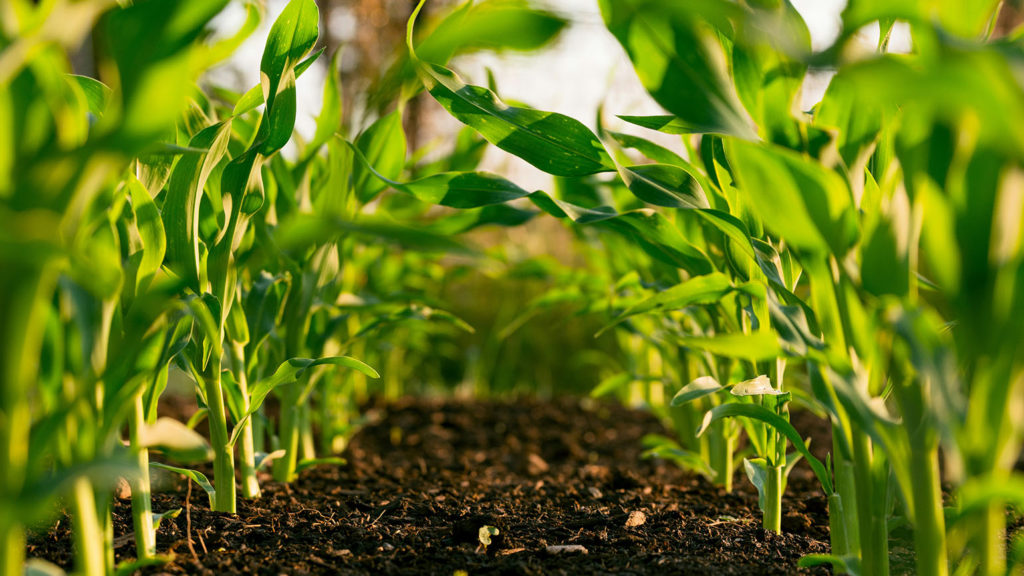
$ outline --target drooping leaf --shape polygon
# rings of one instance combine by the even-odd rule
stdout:
[[[664,164],[649,164],[622,168],[620,173],[624,182],[633,194],[645,202],[664,207],[686,209],[699,209],[710,208],[706,194],[700,183],[691,172],[679,166]]]
[[[683,448],[674,440],[660,435],[650,434],[641,439],[645,450],[642,455],[643,458],[660,458],[672,461],[682,469],[693,471],[709,479],[713,479],[718,475],[700,454]]]
[[[358,199],[364,204],[370,201],[388,186],[386,182],[374,177],[367,165],[372,166],[375,171],[386,179],[395,180],[400,177],[405,166],[406,152],[406,139],[400,110],[396,110],[377,120],[356,139],[355,146],[367,162],[355,165],[354,186]]]
[[[216,495],[216,491],[213,485],[203,473],[194,470],[178,467],[156,462],[151,462],[150,466],[157,468],[166,470],[183,475],[190,480],[194,482],[205,491],[209,499],[209,505],[212,510]]]
[[[856,239],[857,231],[851,194],[845,183],[837,174],[793,152],[779,148],[732,140],[728,147],[728,155],[745,196],[770,228],[794,246],[807,251],[823,253],[828,251],[838,256],[845,255]]]
[[[619,118],[625,121],[635,125],[669,134],[679,135],[688,134],[692,132],[689,126],[676,117],[671,115],[641,116],[620,115]]]
[[[740,333],[728,333],[712,336],[681,336],[683,337],[673,336],[672,340],[680,345],[710,352],[717,355],[758,361],[771,360],[777,358],[781,353],[776,334],[769,331],[759,331],[750,334]]]
[[[714,378],[710,376],[701,376],[692,381],[677,392],[670,402],[671,406],[676,407],[681,406],[693,401],[726,389]]]
[[[98,80],[87,76],[77,75],[68,75],[68,80],[77,84],[82,90],[85,95],[89,108],[89,112],[97,118],[102,117],[106,109],[112,93],[111,89]]]
[[[529,195],[530,200],[539,208],[556,218],[569,219],[578,224],[594,225],[609,228],[626,237],[634,240],[651,256],[671,265],[679,267],[695,275],[709,274],[712,270],[712,266],[707,256],[684,238],[678,229],[660,214],[651,210],[636,210],[619,213],[608,207],[593,209],[584,208],[552,197],[540,190]]]
[[[708,275],[698,276],[659,292],[655,295],[629,307],[621,313],[610,323],[601,328],[597,335],[599,336],[610,328],[633,316],[658,311],[668,311],[681,309],[696,304],[708,304],[715,303],[733,290],[733,285],[728,276],[717,272]]]
[[[213,457],[213,452],[208,442],[200,435],[180,422],[171,418],[159,418],[152,425],[148,425],[142,430],[140,447],[156,451],[175,461],[187,464],[210,461]]]
[[[815,474],[821,483],[826,495],[831,495],[834,491],[829,473],[818,459],[811,454],[799,433],[785,418],[759,405],[742,403],[726,403],[715,407],[706,413],[703,421],[697,433],[701,435],[711,424],[724,418],[743,417],[759,420],[769,425],[785,437],[807,460]]]
[[[384,184],[411,195],[424,202],[460,209],[471,209],[503,203],[528,196],[530,193],[502,177],[486,172],[445,172],[431,175],[415,181],[405,183],[397,181],[379,171],[364,154],[362,150],[355,148],[356,156],[365,171]]]
[[[738,4],[719,2],[673,2],[659,3],[636,0],[601,0],[599,4],[607,27],[627,52],[643,85],[659,104],[678,118],[688,132],[709,132],[727,134],[749,139],[757,138],[750,119],[739,100],[730,78],[725,50],[714,30],[730,28],[729,19],[742,17]]]
[[[295,382],[307,370],[314,367],[327,365],[340,366],[355,370],[373,378],[379,378],[379,374],[371,367],[356,359],[346,356],[337,356],[317,359],[293,358],[283,362],[271,376],[258,381],[250,387],[250,407],[244,416],[236,423],[228,445],[233,446],[242,432],[244,423],[256,412],[261,408],[264,401],[271,391],[279,386]]]
[[[615,165],[599,140],[592,131],[576,120],[561,114],[507,105],[488,89],[465,84],[452,70],[433,64],[423,64],[421,68],[423,81],[431,95],[458,120],[474,128],[486,139],[499,148],[519,157],[541,170],[557,176],[580,176],[615,170]]]
[[[560,114],[513,106],[504,103],[491,91],[486,88],[466,84],[457,74],[441,65],[421,61],[417,57],[411,40],[413,27],[422,2],[408,22],[408,48],[423,82],[429,93],[458,120],[476,129],[483,137],[496,146],[551,174],[561,176],[583,176],[595,173],[615,170],[615,164],[595,134],[577,120]]]

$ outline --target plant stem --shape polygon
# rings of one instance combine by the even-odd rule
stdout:
[[[916,446],[912,439],[910,454],[911,463],[910,468],[914,516],[915,555],[918,573],[939,576],[946,576],[948,572],[945,535],[945,521],[943,513],[938,462],[938,446]]]
[[[988,576],[1003,576],[1006,572],[1006,561],[1004,545],[1006,533],[1006,521],[1005,504],[1001,502],[990,502],[986,508],[973,516],[969,522],[972,544],[979,562],[977,574]]]
[[[72,499],[74,530],[73,530],[76,555],[77,572],[85,576],[106,576],[106,558],[104,530],[100,522],[96,504],[95,494],[91,481],[84,477],[79,477],[73,482]]]
[[[275,480],[279,482],[289,482],[294,479],[299,445],[299,423],[300,418],[296,395],[293,389],[301,386],[300,382],[286,390],[282,398],[280,418],[278,431],[279,439],[278,448],[285,450],[285,455],[273,461],[273,475]]]
[[[255,452],[253,428],[253,418],[249,417],[244,423],[239,438],[240,477],[243,497],[253,499],[261,497],[261,491],[256,473],[255,460]],[[244,358],[244,345],[237,342],[232,342],[232,357],[235,375],[242,401],[242,410],[247,413],[250,408],[250,399],[248,389]]]
[[[313,432],[312,407],[307,403],[300,407],[299,450],[297,461],[299,461],[316,458],[316,447]]]
[[[726,492],[731,492],[733,487],[733,462],[734,440],[727,432],[725,420],[712,424],[709,436],[709,462],[711,469],[716,472],[715,483],[723,487]]]
[[[777,534],[781,534],[782,501],[783,485],[783,466],[778,465],[769,467],[767,480],[765,488],[765,506],[763,511],[763,524],[764,528]]]
[[[204,382],[209,410],[208,416],[212,447],[214,451],[214,480],[216,491],[214,510],[234,514],[236,510],[235,468],[233,450],[229,445],[229,441],[220,368],[222,359],[214,355],[211,359],[204,378]]]
[[[849,539],[846,523],[847,517],[843,503],[842,497],[837,491],[829,496],[828,503],[831,553],[836,556],[843,557],[853,554],[852,553],[849,543]]]
[[[133,524],[135,533],[136,551],[139,560],[154,557],[156,552],[155,533],[153,526],[150,487],[149,462],[148,449],[143,446],[142,432],[145,426],[145,418],[142,392],[136,395],[129,425],[129,432],[131,445],[134,451],[138,468],[138,476],[129,480],[131,489]]]
[[[0,410],[4,420],[0,428],[0,502],[6,510],[0,513],[0,570],[4,574],[22,574],[25,555],[25,538],[24,527],[13,509],[23,489],[27,474],[32,414],[28,391],[38,382],[40,354],[46,317],[57,276],[49,267],[41,269],[4,258],[0,259],[0,269],[5,270],[0,283]]]
[[[25,557],[25,551],[26,541],[23,527],[11,518],[3,518],[0,522],[0,573],[13,575],[22,574]]]
[[[883,483],[878,481],[874,472],[872,446],[866,434],[855,426],[853,431],[852,438],[855,466],[856,500],[861,555],[862,573],[868,575],[888,575],[888,531],[884,514],[880,520],[877,516],[876,498],[884,500],[887,496]]]
[[[858,516],[856,477],[856,470],[854,464],[844,456],[839,444],[839,435],[843,433],[838,426],[833,426],[833,454],[834,480],[836,495],[840,501],[840,516],[833,518],[836,513],[830,505],[830,526],[834,532],[836,525],[840,525],[845,536],[845,546],[846,554],[854,556],[860,556],[860,532]],[[833,536],[833,547],[835,547],[835,536]]]

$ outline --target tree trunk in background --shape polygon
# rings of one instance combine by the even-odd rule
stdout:
[[[999,15],[994,32],[993,37],[1003,37],[1009,34],[1024,21],[1024,1],[1020,0],[1004,0]]]

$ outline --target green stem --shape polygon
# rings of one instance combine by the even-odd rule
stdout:
[[[214,451],[214,480],[216,491],[214,510],[234,514],[236,510],[235,470],[233,450],[229,443],[229,439],[220,369],[221,359],[215,355],[211,359],[204,378],[204,382],[209,410],[208,420],[212,447]]]
[[[763,510],[763,528],[781,535],[782,500],[783,486],[783,466],[771,466],[768,471],[767,481],[765,487],[765,506]]]
[[[833,427],[833,451],[834,483],[837,496],[841,504],[841,515],[833,519],[835,512],[830,506],[830,525],[834,531],[836,525],[842,526],[842,530],[845,535],[846,554],[854,556],[860,556],[860,531],[858,517],[856,478],[856,469],[853,463],[844,456],[839,444],[839,436],[843,432],[837,427]],[[833,548],[836,539],[833,535]]]
[[[143,559],[154,557],[156,552],[155,531],[153,526],[150,487],[149,458],[148,449],[142,446],[142,440],[141,436],[145,426],[145,418],[143,400],[143,395],[140,391],[135,400],[129,424],[129,433],[131,445],[134,451],[138,468],[138,476],[129,480],[131,490],[133,523],[134,527],[137,557]]]
[[[25,550],[26,542],[24,528],[12,518],[5,517],[0,522],[0,574],[9,575],[22,575],[25,556]]]
[[[1006,533],[1006,519],[1005,504],[1001,502],[991,502],[985,509],[972,517],[969,524],[971,532],[971,542],[979,561],[977,574],[985,576],[1002,576],[1006,574],[1006,560],[1004,544]]]
[[[872,446],[865,433],[855,427],[852,437],[855,467],[856,500],[861,556],[862,572],[866,575],[888,575],[888,532],[884,516],[878,521],[876,500],[884,500],[887,496],[883,483],[878,481],[874,472]]]
[[[716,471],[715,484],[722,486],[726,492],[731,492],[733,487],[733,464],[734,440],[727,432],[725,420],[713,423],[709,432],[709,462],[711,469]]]
[[[289,482],[294,479],[299,445],[299,432],[300,418],[298,406],[296,406],[296,394],[290,389],[301,386],[297,383],[285,393],[282,399],[278,435],[279,433],[279,449],[285,450],[285,455],[273,461],[273,475],[275,480],[279,482]]]
[[[240,477],[243,496],[249,500],[261,497],[261,491],[256,473],[255,458],[255,450],[252,417],[244,422],[239,439],[239,457]],[[232,357],[235,376],[240,392],[243,413],[247,413],[250,407],[250,399],[248,389],[244,358],[244,347],[241,343],[232,342]]]
[[[0,258],[0,269],[5,270],[0,283],[0,416],[0,502],[4,509],[0,514],[0,570],[4,574],[22,574],[25,555],[25,532],[21,520],[13,509],[23,490],[28,470],[31,418],[31,406],[29,392],[38,384],[40,351],[46,319],[55,285],[57,274],[48,268],[41,269]]]
[[[73,482],[72,500],[74,529],[73,536],[76,552],[75,560],[78,573],[84,576],[106,576],[106,553],[104,545],[104,529],[100,521],[96,506],[96,500],[94,491],[91,481],[84,477],[79,477]]]
[[[831,553],[836,556],[843,557],[853,554],[849,544],[850,539],[846,524],[847,518],[842,497],[837,491],[829,496],[828,503]]]
[[[918,574],[927,574],[937,576],[946,576],[948,572],[945,535],[945,522],[942,506],[937,446],[915,446],[912,442],[910,453],[910,468],[914,516],[915,551]]]
[[[312,407],[307,403],[300,407],[300,424],[299,461],[316,458],[316,449],[312,421]]]

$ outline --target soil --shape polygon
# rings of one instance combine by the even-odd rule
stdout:
[[[587,400],[467,402],[415,399],[369,409],[370,421],[351,441],[344,466],[323,466],[304,471],[296,482],[285,485],[265,479],[263,498],[253,501],[239,500],[237,517],[209,511],[205,494],[196,487],[187,502],[183,488],[153,496],[154,511],[189,507],[176,518],[163,521],[158,533],[158,553],[174,555],[171,563],[142,570],[147,574],[564,574],[827,574],[827,569],[799,570],[796,563],[802,555],[829,552],[826,499],[804,462],[793,471],[784,501],[783,536],[762,530],[756,493],[740,472],[731,495],[668,462],[641,458],[641,437],[666,431],[651,414]],[[70,530],[66,519],[30,541],[29,553],[71,569]],[[115,534],[118,562],[134,556],[129,500],[115,502]],[[488,525],[499,530],[486,548],[480,542],[480,529]],[[820,451],[829,446],[826,427],[818,427],[814,444]],[[573,547],[553,554],[551,546]]]

